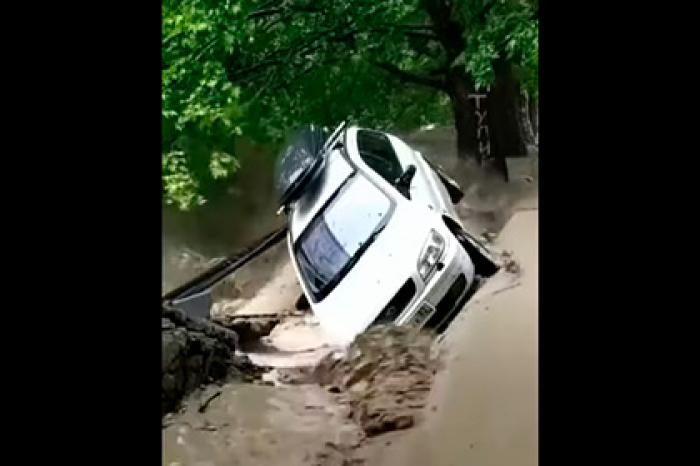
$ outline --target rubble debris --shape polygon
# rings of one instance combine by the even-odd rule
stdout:
[[[324,448],[317,452],[315,456],[315,460],[312,464],[315,466],[361,466],[366,464],[366,460],[355,456],[354,446],[339,444],[329,441],[324,444]]]
[[[484,241],[488,243],[493,243],[497,236],[497,234],[487,230],[485,230],[482,234],[481,236]]]
[[[215,302],[226,300],[235,300],[239,299],[243,296],[244,292],[243,288],[239,285],[237,280],[230,276],[224,279],[211,289],[212,300]]]
[[[214,298],[213,289],[212,291],[213,304],[210,309],[210,315],[213,320],[216,320],[228,316],[233,315],[248,302],[248,300],[240,297],[229,299]]]
[[[290,385],[296,385],[314,383],[315,379],[314,374],[314,367],[309,367],[302,366],[298,367],[276,368],[276,379],[278,382]]]
[[[502,251],[498,260],[500,268],[511,274],[518,274],[521,272],[521,268],[519,264],[513,257],[512,252],[508,251]]]
[[[332,393],[340,393],[336,401],[346,404],[349,409],[348,416],[361,426],[367,436],[375,436],[385,432],[409,428],[415,424],[417,411],[424,406],[437,362],[431,350],[433,335],[426,332],[416,333],[415,329],[392,326],[377,326],[358,336],[350,346],[346,355],[340,358],[332,352],[320,361],[310,376]]]
[[[246,316],[228,315],[219,315],[212,319],[212,321],[223,327],[234,331],[239,336],[239,345],[244,346],[252,343],[257,342],[262,338],[269,335],[272,330],[282,319],[282,314],[277,313],[275,314],[270,314]]]
[[[211,402],[212,401],[221,395],[221,390],[215,390],[212,394],[207,397],[203,401],[200,405],[198,409],[198,412],[203,413],[207,408]]]
[[[166,307],[162,307],[162,330],[169,330],[171,324],[177,327],[182,327],[189,331],[200,332],[204,333],[208,337],[220,341],[224,344],[231,350],[235,350],[238,346],[238,336],[235,332],[216,324],[215,322],[210,322],[199,319],[190,318],[186,313],[176,308]]]

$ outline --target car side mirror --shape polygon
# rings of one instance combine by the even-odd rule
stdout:
[[[412,180],[415,175],[417,170],[415,165],[409,165],[402,175],[396,180],[395,185],[397,189],[406,198],[410,199],[410,185]]]

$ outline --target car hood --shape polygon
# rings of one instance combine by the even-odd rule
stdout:
[[[325,331],[341,343],[348,343],[371,324],[409,277],[415,274],[419,256],[432,228],[438,229],[444,236],[443,227],[439,214],[426,208],[419,208],[407,202],[399,202],[389,222],[352,268],[325,299],[317,303],[312,304],[313,310]]]

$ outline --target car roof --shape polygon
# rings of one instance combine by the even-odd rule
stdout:
[[[293,203],[290,215],[289,226],[290,233],[294,242],[297,239],[315,216],[323,207],[335,192],[349,176],[353,174],[355,170],[351,164],[344,158],[340,150],[336,149],[329,154],[322,174],[315,179],[309,186],[301,197]]]
[[[306,191],[292,206],[289,219],[289,228],[292,240],[295,241],[301,234],[311,221],[348,177],[358,170],[367,176],[367,169],[357,160],[360,160],[356,142],[357,126],[351,126],[346,129],[342,139],[343,146],[332,150],[327,157],[323,172],[314,182],[310,184]],[[374,177],[369,175],[370,180]]]

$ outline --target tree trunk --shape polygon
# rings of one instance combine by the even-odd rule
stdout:
[[[521,130],[519,119],[520,86],[513,73],[511,65],[504,61],[499,60],[494,62],[495,80],[487,101],[488,114],[487,118],[491,142],[491,154],[496,168],[508,179],[506,157],[526,155],[526,147]]]
[[[539,107],[538,101],[534,99],[529,99],[529,113],[535,139],[536,144],[539,145],[539,115],[538,111]]]
[[[518,118],[521,136],[527,150],[528,155],[534,154],[537,150],[537,144],[530,115],[530,108],[529,97],[526,92],[522,92],[520,96],[518,108]]]
[[[451,100],[457,137],[457,157],[463,159],[471,159],[481,162],[477,138],[477,124],[476,107],[474,99],[469,99],[471,88],[465,76],[456,74],[448,77],[449,93]]]
[[[481,161],[476,134],[476,118],[473,102],[465,101],[453,97],[452,102],[454,115],[455,127],[457,135],[457,156],[461,159],[472,159],[480,163]]]

